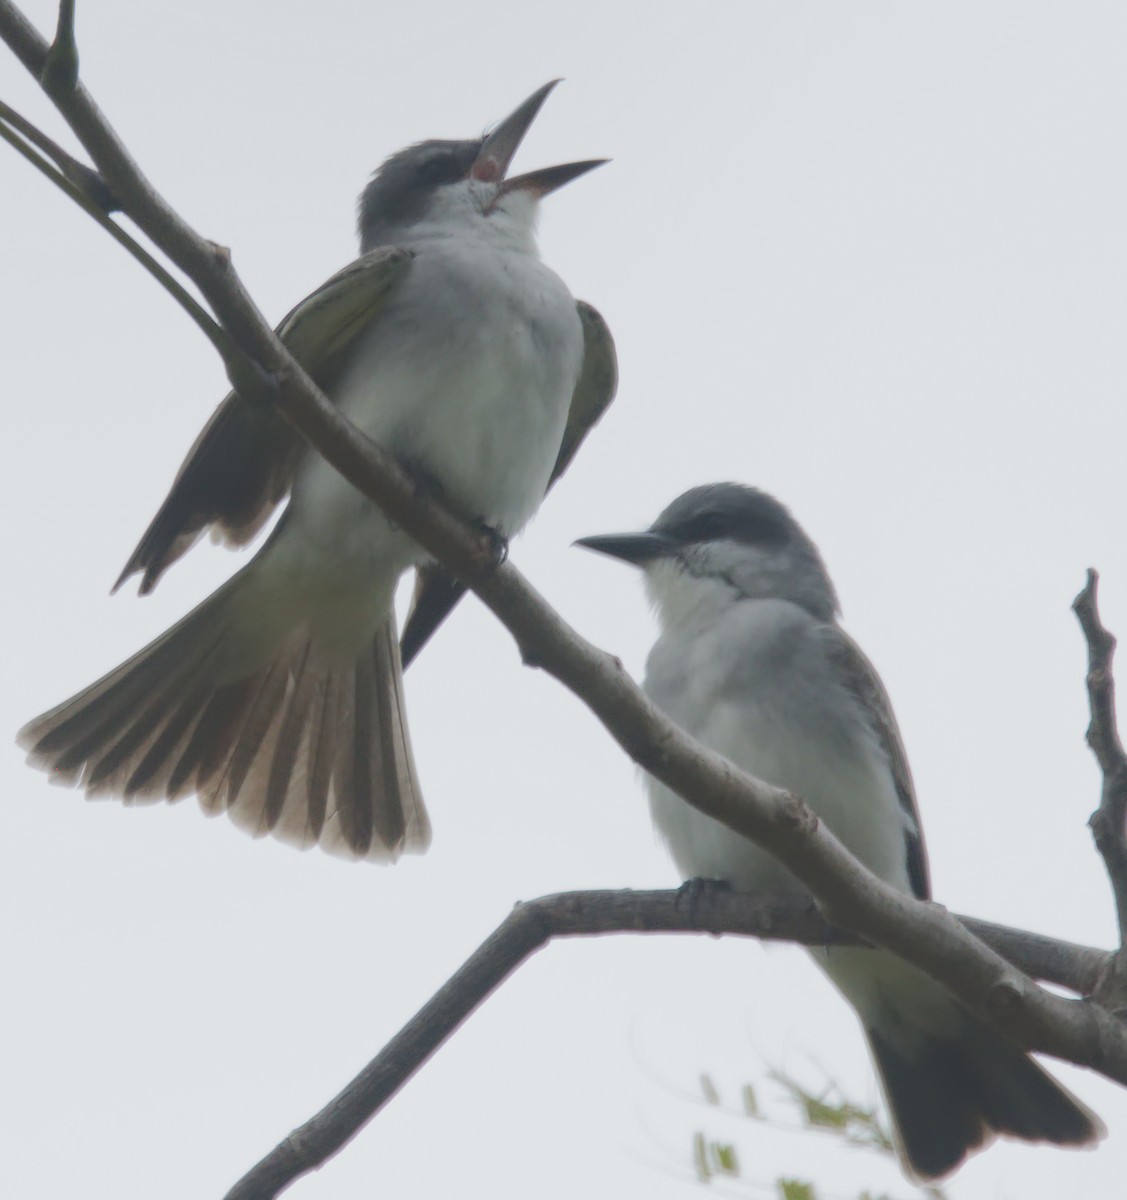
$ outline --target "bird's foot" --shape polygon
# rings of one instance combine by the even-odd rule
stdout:
[[[698,920],[702,907],[711,906],[715,897],[733,891],[731,884],[724,880],[697,877],[685,881],[677,891],[674,903],[675,910],[683,914],[694,923]]]
[[[494,570],[507,560],[509,547],[508,540],[498,530],[486,523],[484,519],[478,518],[470,522],[479,542],[477,554],[482,569]],[[444,487],[436,477],[412,459],[400,459],[400,464],[411,475],[418,494],[456,513],[458,509],[451,502]]]
[[[473,523],[482,543],[482,557],[491,569],[497,569],[507,560],[509,552],[509,541],[497,529],[487,524],[484,520],[479,519]]]

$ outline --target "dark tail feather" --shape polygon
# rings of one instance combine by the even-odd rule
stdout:
[[[378,629],[352,662],[323,654],[303,628],[291,630],[267,661],[232,677],[232,664],[243,645],[230,584],[133,658],[79,694],[26,725],[17,737],[32,764],[51,773],[53,781],[83,787],[91,795],[114,795],[129,803],[176,799],[195,791],[207,813],[225,812],[256,837],[268,834],[304,848],[314,845],[347,857],[386,860],[427,847],[430,833],[406,729],[400,663],[393,617]]]
[[[956,1036],[947,1039],[921,1033],[905,1051],[872,1027],[866,1030],[882,1082],[901,1150],[910,1170],[921,1179],[937,1179],[953,1171],[968,1154],[992,1141],[997,1134],[1066,1146],[1094,1145],[1106,1132],[1101,1121],[1021,1050],[964,1012],[963,1027]]]

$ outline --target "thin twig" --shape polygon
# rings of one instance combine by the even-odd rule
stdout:
[[[60,0],[55,39],[49,49],[39,76],[40,83],[48,94],[56,100],[72,92],[77,85],[79,70],[79,58],[75,30],[75,0]]]
[[[210,315],[162,265],[110,217],[97,195],[50,163],[30,144],[30,136],[8,116],[14,112],[0,101],[0,136],[114,238],[162,287],[177,302],[220,353],[231,353],[230,339]],[[92,179],[100,180],[100,176],[84,167]],[[83,164],[70,160],[79,168]],[[54,148],[59,154],[66,154],[58,148]]]
[[[64,176],[90,197],[107,216],[121,207],[100,174],[71,155],[45,133],[9,105],[0,100],[0,120],[8,125],[52,160]]]
[[[785,904],[723,888],[696,888],[672,892],[597,891],[556,894],[521,904],[378,1054],[331,1102],[287,1137],[234,1185],[225,1200],[268,1200],[336,1154],[370,1121],[486,998],[527,959],[554,938],[622,933],[689,933],[736,934],[809,945],[857,944],[859,939],[828,926],[812,904]],[[967,918],[959,918],[987,942],[1035,976],[1056,982],[1083,994],[1096,984],[1110,954]]]
[[[1089,569],[1086,585],[1072,605],[1086,639],[1088,650],[1087,686],[1091,718],[1086,737],[1101,770],[1102,780],[1100,803],[1089,819],[1094,841],[1105,866],[1114,895],[1122,948],[1127,941],[1127,761],[1117,727],[1114,680],[1112,670],[1116,639],[1102,624],[1098,608],[1098,573]]]
[[[1099,1003],[1120,1017],[1127,1013],[1127,809],[1127,759],[1118,731],[1112,668],[1116,639],[1103,625],[1098,610],[1098,573],[1089,568],[1085,587],[1072,604],[1088,645],[1088,670],[1086,680],[1089,698],[1090,720],[1086,737],[1101,770],[1101,791],[1099,805],[1088,821],[1096,848],[1102,859],[1114,895],[1120,942],[1118,952],[1110,958],[1092,994]]]
[[[282,378],[296,367],[279,343],[261,315],[231,267],[229,251],[199,236],[176,214],[145,177],[80,81],[71,89],[62,88],[48,94],[97,167],[99,173],[128,216],[182,270],[198,284],[221,322],[223,341],[212,338],[234,387],[245,397],[279,404],[280,411],[290,420],[285,396],[294,391],[305,395],[307,403],[329,405],[299,368],[284,387]],[[41,79],[50,47],[15,4],[0,0],[0,36],[35,79]]]

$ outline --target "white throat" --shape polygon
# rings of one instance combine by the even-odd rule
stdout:
[[[726,580],[712,575],[694,576],[677,558],[663,558],[646,567],[643,577],[646,595],[657,614],[662,630],[682,629],[712,624],[724,612],[741,599],[741,593]]]
[[[470,239],[501,253],[515,253],[540,258],[535,236],[539,205],[535,197],[523,189],[505,193],[498,199],[498,184],[467,180],[462,183],[443,188],[436,192],[424,214],[406,225],[384,227],[381,238],[382,243],[413,247],[453,239]]]

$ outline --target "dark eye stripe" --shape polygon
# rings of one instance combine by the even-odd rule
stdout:
[[[726,539],[749,545],[772,547],[784,545],[801,532],[783,505],[769,495],[757,489],[731,483],[720,483],[690,489],[666,508],[652,528],[684,544]]]
[[[684,542],[693,542],[717,539],[726,536],[726,526],[731,522],[726,522],[720,512],[706,512],[696,513],[690,518],[675,523],[665,530],[670,536]]]
[[[434,186],[458,181],[465,173],[464,164],[461,157],[448,153],[435,156],[420,165],[419,170],[419,181],[429,186]]]
[[[465,177],[481,148],[481,140],[464,142],[434,141],[417,144],[389,157],[376,173],[363,192],[359,203],[359,225],[364,251],[381,243],[388,231],[410,223],[422,214],[435,189],[452,184]]]
[[[751,545],[780,545],[788,540],[789,533],[787,525],[768,513],[749,518],[747,514],[736,515],[729,512],[707,511],[694,514],[688,518],[665,527],[662,532],[680,542],[691,543],[728,539]]]

